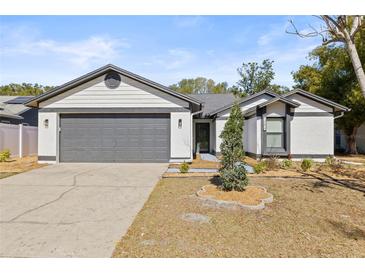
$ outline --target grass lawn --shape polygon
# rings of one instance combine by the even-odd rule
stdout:
[[[167,178],[160,181],[127,233],[117,245],[113,257],[365,257],[365,191],[351,189],[349,184],[344,186],[313,179],[295,178],[285,179],[258,177],[251,177],[250,184],[263,186],[274,195],[274,202],[266,205],[265,209],[257,211],[226,209],[213,207],[206,204],[195,195],[196,191],[202,186],[210,183],[211,178],[205,177],[199,178]],[[210,221],[206,223],[191,222],[181,219],[182,215],[187,213],[198,213],[209,217]]]
[[[37,156],[25,156],[27,157],[19,158],[12,158],[8,160],[5,162],[0,162],[0,179],[4,178],[20,173],[31,170],[37,168],[45,166],[47,164],[39,164],[37,161]]]

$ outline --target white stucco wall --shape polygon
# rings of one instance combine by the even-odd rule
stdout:
[[[247,152],[251,152],[252,153],[257,154],[257,118],[256,116],[249,119],[245,120],[244,132],[243,137],[244,150]]]
[[[290,127],[290,152],[292,155],[299,154],[333,155],[334,151],[334,120],[332,116],[316,116],[302,117],[294,116],[291,122]]]
[[[221,118],[223,118],[226,120],[221,120],[217,119],[215,124],[216,126],[216,143],[215,141],[216,152],[220,152],[220,148],[221,140],[219,137],[224,127],[224,125],[230,114],[230,109],[221,115]],[[243,112],[255,106],[265,102],[273,98],[273,97],[266,94],[262,94],[262,95],[258,97],[253,100],[249,100],[248,102],[244,102],[240,104],[241,110]],[[253,141],[253,137],[251,138],[250,136],[250,140],[246,139],[243,140],[244,144],[245,147],[249,147],[249,152],[256,153],[261,153],[261,147],[259,150],[254,148],[261,145],[256,141]],[[255,135],[256,138],[260,138],[261,141],[261,136],[262,135],[258,136],[257,127],[257,119],[255,118],[255,122],[251,121],[249,123],[249,127],[250,135]],[[253,134],[251,131],[254,130]]]
[[[191,116],[190,112],[175,112],[171,114],[171,138],[170,142],[171,148],[171,161],[175,162],[184,161],[191,161],[192,153],[192,130],[191,132],[192,125]],[[180,129],[178,126],[178,120],[182,118],[182,126]]]
[[[222,141],[220,137],[219,137],[224,128],[224,126],[227,120],[221,120],[217,119],[216,121],[215,119],[215,135],[216,133],[215,149],[216,153],[220,153],[220,146]]]
[[[256,136],[257,140],[256,147],[256,154],[261,154],[262,150],[262,142],[261,144],[262,138],[262,119],[261,117],[257,117],[256,122]]]
[[[38,119],[38,156],[57,156],[57,137],[58,121],[58,117],[57,113],[49,112],[39,112]],[[48,118],[48,129],[44,125],[44,121]],[[46,162],[50,162],[54,163],[56,161],[44,161]]]

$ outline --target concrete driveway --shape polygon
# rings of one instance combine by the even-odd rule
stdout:
[[[0,257],[110,257],[117,241],[124,235],[145,202],[161,175],[167,168],[167,164],[131,164],[62,164],[49,166],[0,180]]]

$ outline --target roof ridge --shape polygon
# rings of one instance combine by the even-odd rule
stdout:
[[[74,79],[54,88],[49,91],[34,97],[23,103],[28,106],[33,102],[37,103],[43,99],[46,100],[51,97],[55,96],[74,87],[79,85],[103,74],[110,70],[114,70],[118,73],[125,75],[135,80],[151,86],[164,92],[181,99],[192,103],[199,104],[204,103],[197,99],[187,95],[173,91],[173,90],[163,85],[131,72],[112,64],[108,64],[83,75]]]

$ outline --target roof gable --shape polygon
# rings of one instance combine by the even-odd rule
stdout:
[[[290,92],[283,95],[281,96],[288,99],[294,95],[297,94],[301,95],[307,98],[319,103],[330,107],[336,109],[340,111],[350,111],[350,109],[345,106],[344,106],[332,101],[325,98],[309,92],[305,91],[301,89],[294,89],[294,90]]]
[[[38,107],[39,103],[61,94],[69,90],[85,83],[103,75],[109,72],[113,71],[133,81],[140,83],[157,90],[168,95],[192,104],[199,105],[202,103],[198,100],[189,96],[175,92],[168,88],[162,85],[147,79],[143,77],[125,70],[113,65],[109,64],[73,80],[68,82],[49,91],[45,93],[35,97],[25,103],[27,106]]]
[[[186,102],[156,90],[138,82],[134,82],[129,78],[122,76],[119,85],[111,90],[104,81],[106,74],[105,74],[51,98],[45,101],[39,103],[39,108],[56,109],[65,109],[106,108],[182,108],[180,107],[189,108],[189,103]]]
[[[238,104],[241,105],[245,103],[257,101],[262,97],[266,95],[272,98],[274,98],[278,97],[278,95],[267,90],[264,90],[264,91],[254,94],[250,96],[245,97],[241,99],[238,99]],[[213,116],[217,115],[218,116],[231,108],[235,102],[229,104],[215,110],[207,114],[209,116]]]

